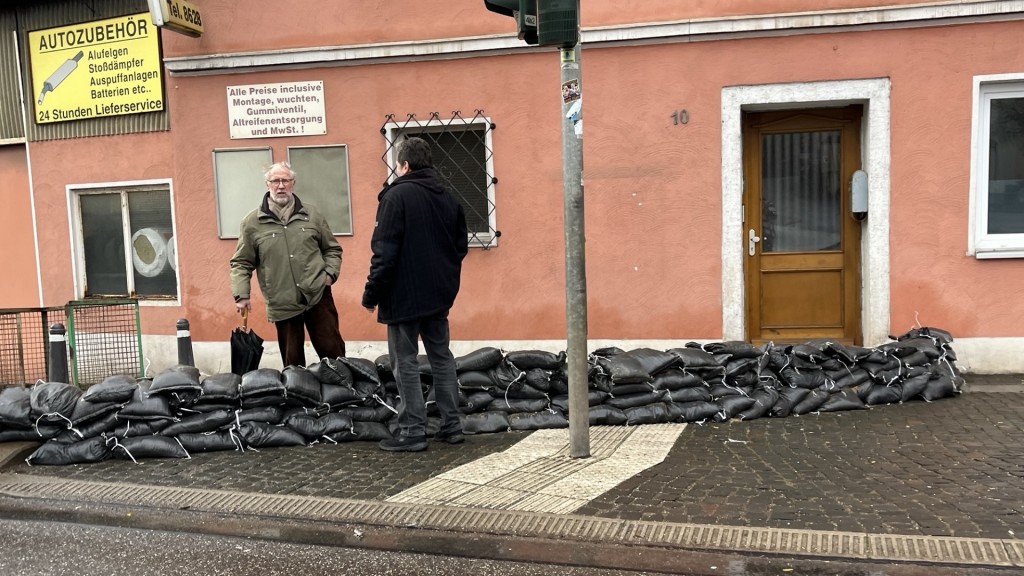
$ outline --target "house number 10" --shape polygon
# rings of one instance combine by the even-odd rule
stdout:
[[[680,109],[672,112],[671,116],[674,125],[688,124],[689,120],[689,112],[685,109]]]

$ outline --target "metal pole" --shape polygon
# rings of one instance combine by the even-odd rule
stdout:
[[[195,364],[189,327],[189,323],[187,319],[180,319],[176,322],[178,353],[178,365],[193,366],[194,368]]]
[[[589,430],[589,407],[587,391],[587,304],[584,214],[582,135],[582,96],[580,66],[581,48],[578,42],[573,48],[561,50],[561,76],[564,216],[566,288],[567,349],[569,392],[570,458],[586,458],[590,456]]]
[[[63,324],[55,323],[50,326],[49,331],[49,363],[48,378],[49,382],[69,383],[68,364],[68,359],[65,334],[66,330]]]

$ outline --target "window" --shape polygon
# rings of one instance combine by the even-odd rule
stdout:
[[[975,78],[975,100],[977,107],[975,119],[975,144],[973,155],[972,174],[973,246],[973,253],[978,258],[1024,257],[1024,75],[1013,80],[1005,76]]]
[[[106,187],[75,188],[71,190],[77,225],[76,265],[79,297],[134,297],[156,300],[176,300],[178,292],[177,263],[169,182],[148,182]]]
[[[217,204],[218,226],[219,238],[226,239],[238,238],[241,221],[246,214],[257,208],[263,195],[267,190],[267,185],[264,181],[264,173],[273,163],[273,150],[267,146],[262,148],[217,149],[213,150],[214,181]]]
[[[296,175],[296,194],[302,201],[315,207],[327,220],[334,235],[352,235],[347,146],[343,145],[325,145],[288,147],[288,161]]]
[[[390,169],[389,182],[395,178],[395,147],[402,138],[415,136],[425,139],[431,146],[434,166],[464,208],[470,237],[470,245],[488,248],[496,245],[500,232],[496,229],[493,168],[491,146],[491,132],[495,126],[477,110],[477,115],[470,119],[463,118],[457,112],[451,119],[443,120],[434,112],[427,121],[420,121],[411,113],[404,122],[397,122],[391,115],[381,130],[387,141],[387,150],[383,159]]]

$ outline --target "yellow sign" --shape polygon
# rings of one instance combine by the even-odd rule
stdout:
[[[150,22],[146,13],[29,32],[29,49],[36,123],[40,124],[106,116],[142,113],[164,110],[161,64],[159,52],[159,30]]]
[[[148,0],[153,21],[158,26],[193,37],[200,37],[203,32],[202,18],[198,6],[184,0]]]

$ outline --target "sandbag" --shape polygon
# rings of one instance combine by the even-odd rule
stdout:
[[[29,388],[22,386],[12,386],[0,389],[0,429],[9,428],[15,428],[28,429],[34,424],[31,415],[31,392]]]
[[[339,359],[323,358],[322,360],[313,363],[308,366],[309,371],[321,384],[351,386],[354,381],[351,369]]]
[[[343,442],[362,441],[378,441],[394,437],[386,424],[379,422],[354,421],[351,429],[337,432],[332,434],[326,435],[327,439],[339,443]]]
[[[507,412],[497,411],[487,411],[478,413],[465,415],[461,417],[463,433],[469,435],[481,433],[486,433],[503,432],[510,429],[509,417]]]
[[[148,394],[150,382],[146,380],[140,380],[130,402],[120,409],[118,413],[119,420],[130,420],[169,419],[173,417],[168,396],[159,394]]]
[[[672,403],[668,405],[669,413],[671,417],[671,421],[678,422],[701,422],[713,417],[719,413],[720,409],[719,405],[713,402],[707,401],[690,401],[692,402]]]
[[[153,378],[151,385],[148,388],[148,394],[158,394],[174,392],[190,391],[201,392],[202,388],[200,381],[200,374],[197,368],[190,366],[179,364],[166,369]]]
[[[510,399],[547,399],[549,394],[534,387],[523,381],[512,383],[501,395]]]
[[[243,375],[239,387],[240,398],[244,399],[265,395],[285,396],[285,389],[280,370],[269,368],[261,368],[259,369],[247,372]]]
[[[679,403],[696,402],[711,402],[712,396],[708,388],[702,386],[700,387],[690,387],[671,390],[668,393],[668,398],[673,402]]]
[[[525,350],[523,351],[511,351],[506,354],[504,359],[520,370],[524,371],[528,371],[532,369],[556,370],[566,363],[566,353],[563,351],[556,353],[547,352],[538,350]]]
[[[497,387],[503,390],[508,388],[511,384],[525,378],[525,372],[516,367],[504,359],[488,371],[488,375]]]
[[[176,436],[187,433],[203,433],[213,431],[227,424],[235,421],[235,412],[227,410],[220,410],[211,412],[192,415],[184,417],[161,430],[160,434],[164,436]]]
[[[779,392],[779,398],[769,411],[769,416],[777,418],[789,416],[793,410],[793,408],[809,395],[811,391],[804,388],[796,388],[784,387]]]
[[[238,427],[238,433],[242,438],[247,446],[255,448],[294,446],[305,446],[306,442],[302,435],[286,427],[256,422],[245,422]]]
[[[637,394],[632,394],[614,397],[610,397],[605,400],[605,404],[625,410],[629,408],[653,404],[663,401],[667,395],[667,391],[661,390]]]
[[[603,405],[589,406],[588,419],[590,425],[621,425],[625,424],[628,418],[623,410],[611,406]]]
[[[278,425],[283,419],[283,409],[278,406],[266,406],[239,410],[235,412],[235,422],[239,425],[246,422],[259,422]]]
[[[927,388],[928,383],[933,375],[929,372],[908,378],[902,382],[901,391],[901,401],[905,402],[921,395]]]
[[[598,358],[598,364],[610,375],[612,382],[616,384],[642,382],[649,382],[653,381],[653,375],[677,363],[679,359],[673,354],[647,348],[638,348],[625,353],[605,358]]]
[[[117,418],[117,423],[115,427],[108,432],[108,436],[122,438],[129,437],[153,435],[170,425],[174,420],[170,418],[158,418],[131,420],[125,420],[120,412],[116,414]]]
[[[492,388],[496,386],[495,382],[491,377],[489,373],[485,371],[470,370],[458,373],[457,380],[460,387],[466,389],[473,389],[484,390]]]
[[[456,367],[456,371],[459,373],[471,371],[484,372],[496,366],[503,359],[503,354],[500,349],[492,347],[485,347],[455,359]]]
[[[668,406],[662,402],[657,402],[652,404],[631,407],[623,409],[627,419],[626,424],[631,425],[652,424],[670,422],[673,418]]]
[[[724,341],[722,342],[712,342],[702,346],[703,350],[717,356],[722,355],[731,358],[755,358],[761,356],[766,350],[754,346],[748,342],[742,341]]]
[[[675,356],[680,366],[686,370],[704,368],[718,370],[720,366],[712,354],[698,347],[692,347],[688,346],[683,348],[677,348],[669,349],[667,352]]]
[[[360,358],[344,357],[339,357],[338,360],[349,368],[352,374],[354,382],[360,380],[374,383],[379,385],[381,382],[375,363],[370,360]]]
[[[544,429],[567,428],[569,425],[568,419],[562,413],[555,411],[542,411],[544,412],[516,413],[509,414],[508,418],[509,428],[513,430],[535,430]]]
[[[538,412],[548,407],[548,400],[544,399],[519,399],[507,398],[509,399],[503,398],[496,398],[487,406],[486,411],[497,411],[509,413],[515,413]]]
[[[866,396],[863,400],[865,404],[870,405],[890,404],[902,402],[902,383],[895,383],[888,386],[874,386],[870,392]]]
[[[102,437],[94,437],[71,443],[62,443],[51,439],[44,443],[25,459],[29,465],[63,465],[98,462],[110,458],[111,452],[106,443],[106,439]]]
[[[237,402],[240,398],[240,394],[241,376],[233,373],[222,373],[210,376],[204,379],[201,384],[202,393],[200,398],[203,402],[218,401],[222,401]]]
[[[164,436],[139,436],[117,440],[111,448],[112,454],[115,458],[135,460],[151,458],[191,458],[188,452],[176,438]]]
[[[321,403],[328,405],[332,409],[337,409],[341,407],[360,403],[364,399],[350,386],[346,385],[321,383]]]
[[[307,404],[314,406],[322,403],[321,384],[318,379],[305,368],[300,366],[287,366],[282,372],[282,378],[286,393],[289,398],[296,398]]]
[[[829,398],[818,408],[818,412],[829,412],[866,409],[864,402],[853,392],[845,389],[829,394]]]
[[[465,404],[460,404],[459,409],[462,413],[468,414],[483,411],[493,401],[494,397],[486,391],[475,390],[467,394]]]
[[[767,415],[771,409],[779,399],[779,392],[772,388],[760,388],[752,393],[751,397],[756,402],[738,414],[739,420],[753,420]]]
[[[124,374],[110,375],[100,382],[89,386],[81,398],[90,402],[104,403],[109,402],[120,402],[122,403],[130,401],[137,386],[137,379],[133,376]]]
[[[703,379],[698,375],[687,371],[681,368],[673,366],[661,371],[655,375],[651,387],[657,390],[677,390],[682,388],[703,387],[704,383]]]
[[[71,384],[55,382],[38,382],[30,388],[30,413],[33,419],[45,422],[70,422],[75,406],[82,394],[81,389]]]
[[[236,437],[233,430],[219,430],[215,431],[202,433],[186,433],[180,434],[176,437],[186,451],[192,453],[238,450],[242,449],[241,439]]]
[[[386,422],[395,415],[395,411],[389,406],[379,404],[375,406],[353,406],[340,409],[338,413],[345,414],[354,421],[365,422],[377,422],[381,423]]]
[[[526,384],[533,388],[543,392],[547,392],[551,390],[552,386],[551,372],[545,369],[539,368],[532,368],[526,371],[524,378]]]
[[[719,422],[723,422],[732,418],[741,412],[751,407],[755,401],[752,397],[743,395],[732,395],[718,398],[713,402],[719,406],[719,410],[714,419]]]
[[[110,415],[120,410],[122,403],[114,402],[101,403],[84,401],[80,398],[76,403],[73,411],[70,417],[71,422],[70,425],[76,427],[105,416]]]

